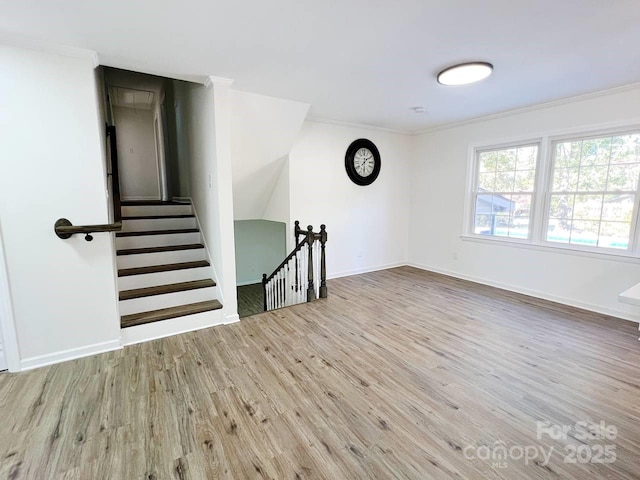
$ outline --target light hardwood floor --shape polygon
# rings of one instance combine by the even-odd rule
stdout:
[[[640,346],[635,324],[405,267],[329,281],[329,299],[254,316],[234,325],[213,328],[125,348],[120,351],[18,374],[0,374],[0,479],[241,479],[258,478],[389,479],[547,479],[638,479],[640,474]],[[536,421],[570,425],[582,420],[617,426],[617,439],[610,441],[536,439]],[[508,446],[555,446],[550,462],[507,459],[505,465],[464,457],[503,441]],[[610,464],[564,464],[565,445],[615,444],[617,460]]]

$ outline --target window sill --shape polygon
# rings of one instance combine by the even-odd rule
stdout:
[[[617,251],[611,252],[599,252],[583,249],[569,247],[558,245],[531,243],[530,241],[495,238],[470,234],[464,234],[460,236],[461,241],[488,244],[498,246],[503,246],[528,249],[542,251],[557,254],[565,254],[618,262],[640,264],[640,258],[630,253]]]

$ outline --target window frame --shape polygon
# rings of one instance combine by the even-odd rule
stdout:
[[[533,216],[536,211],[536,191],[540,182],[539,170],[542,142],[540,138],[535,139],[504,143],[493,145],[472,148],[472,159],[471,163],[469,184],[467,191],[468,199],[466,203],[467,209],[465,232],[469,235],[476,237],[493,240],[520,243],[531,243],[533,238],[534,220]],[[534,186],[531,192],[531,203],[529,219],[529,229],[527,238],[519,238],[506,236],[488,235],[484,235],[475,233],[475,216],[476,200],[479,193],[478,189],[479,185],[479,162],[481,153],[503,150],[520,148],[521,147],[537,146],[537,150]],[[486,192],[493,195],[498,192]],[[516,192],[509,192],[512,194]]]
[[[573,130],[569,133],[526,138],[492,144],[469,145],[469,154],[464,222],[462,239],[491,244],[501,244],[550,251],[557,251],[603,258],[620,257],[627,259],[640,259],[640,178],[637,185],[630,229],[628,249],[580,245],[549,241],[546,236],[550,219],[549,214],[553,192],[553,181],[556,158],[555,151],[557,143],[580,141],[633,134],[640,134],[640,125],[635,124],[595,130]],[[484,152],[535,145],[538,147],[534,188],[532,192],[528,239],[488,235],[476,234],[474,230],[475,224],[475,203],[478,192],[480,154]]]

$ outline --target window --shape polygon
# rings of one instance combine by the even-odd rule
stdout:
[[[640,134],[613,136],[555,142],[553,150],[553,169],[546,241],[584,246],[629,249],[640,169]]]
[[[469,212],[468,233],[477,238],[481,237],[499,241],[516,241],[520,243],[617,254],[640,256],[640,240],[636,234],[640,199],[640,130],[551,139],[543,137],[540,141],[508,145],[497,148],[481,148],[474,151],[471,197],[468,204]]]
[[[535,182],[538,151],[538,145],[524,145],[515,147],[477,152],[476,184],[474,206],[474,219],[473,232],[476,234],[524,239],[529,238],[531,209]]]

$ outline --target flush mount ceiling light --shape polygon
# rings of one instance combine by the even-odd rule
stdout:
[[[492,73],[493,67],[490,63],[482,62],[473,62],[471,63],[460,64],[448,68],[440,72],[437,77],[437,80],[440,84],[450,86],[465,85],[477,82],[486,78]]]

